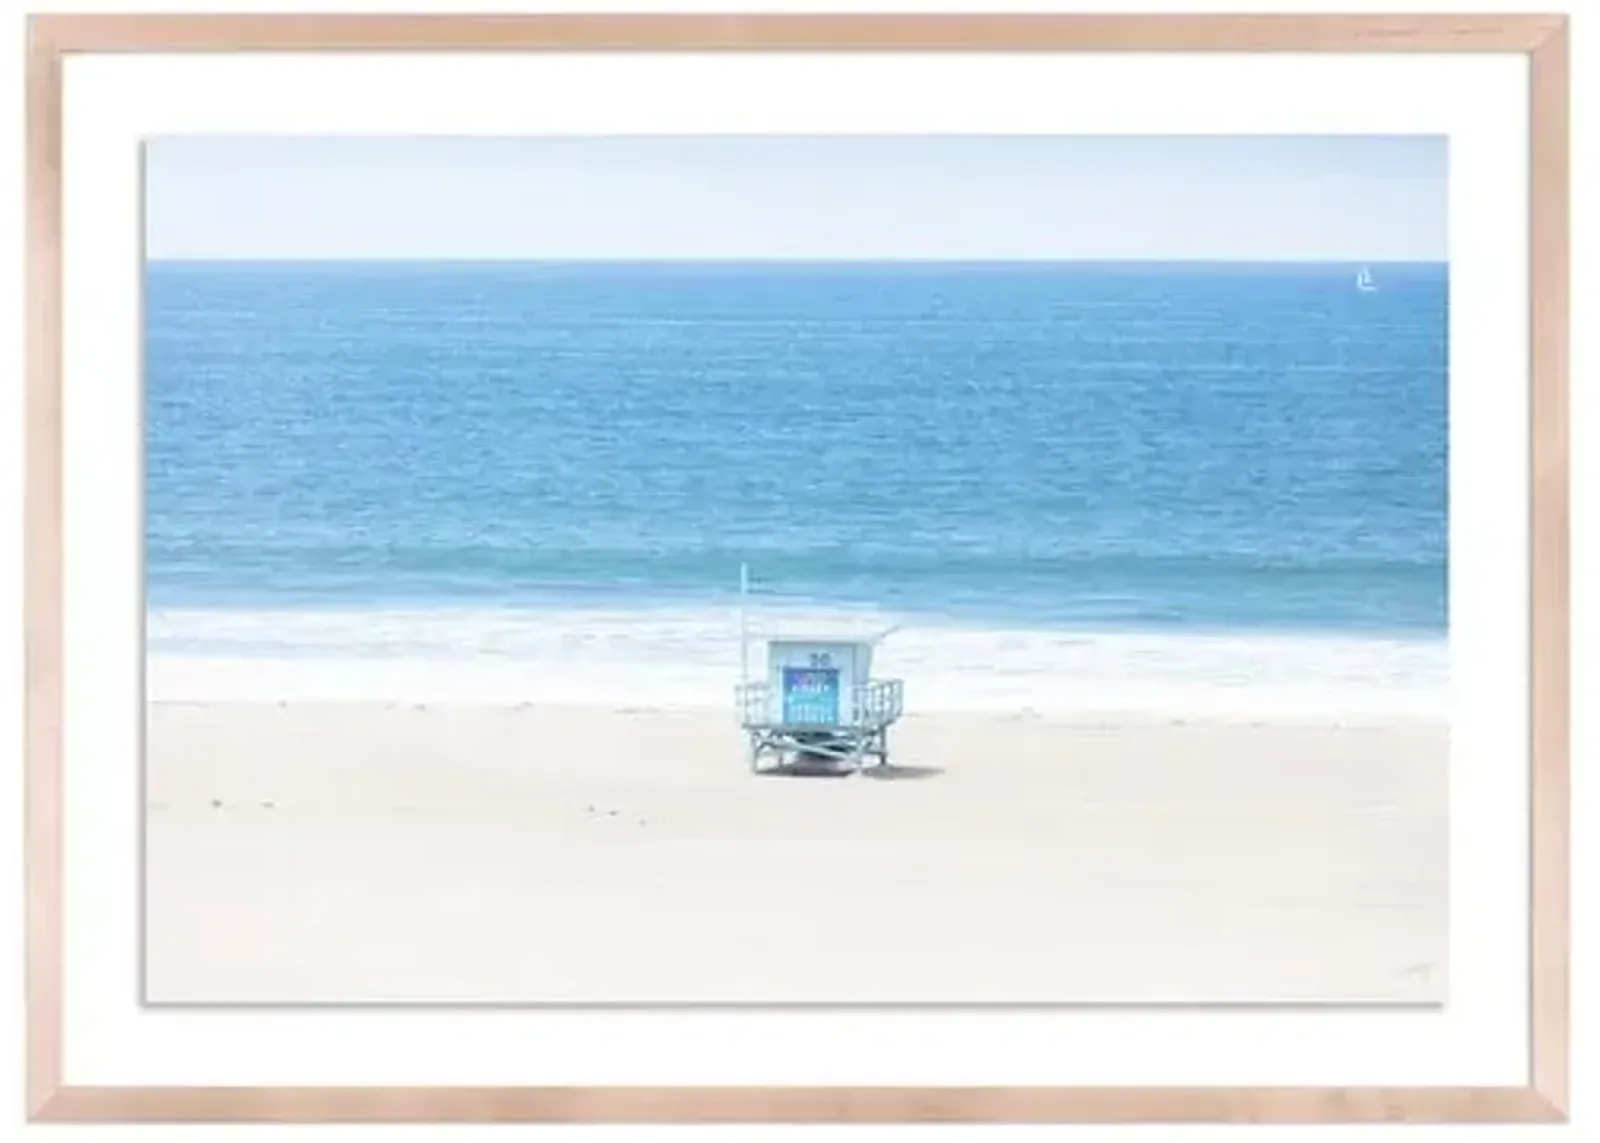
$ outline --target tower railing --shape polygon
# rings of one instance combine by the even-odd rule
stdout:
[[[904,694],[903,681],[899,679],[873,679],[852,687],[852,701],[837,722],[826,724],[844,729],[883,728],[899,719],[903,714]],[[776,701],[777,693],[767,681],[745,682],[736,687],[735,701],[741,724],[747,728],[777,728],[785,725]]]

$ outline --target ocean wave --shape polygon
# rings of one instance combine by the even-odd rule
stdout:
[[[147,616],[150,697],[157,700],[290,699],[535,702],[644,706],[726,707],[741,668],[739,611],[734,607],[542,611],[509,609],[315,610],[152,609]],[[1283,714],[1444,713],[1449,701],[1449,658],[1446,640],[1402,636],[1039,630],[936,624],[876,609],[826,610],[796,605],[756,608],[748,619],[752,662],[759,666],[762,640],[779,635],[868,639],[894,628],[876,651],[875,674],[906,680],[908,710]]]

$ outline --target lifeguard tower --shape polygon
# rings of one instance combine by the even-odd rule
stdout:
[[[741,605],[742,672],[744,677],[736,692],[738,713],[749,744],[749,764],[752,772],[793,768],[849,773],[868,765],[882,766],[888,763],[888,729],[903,714],[903,684],[901,680],[871,678],[872,649],[888,632],[869,639],[845,637],[770,638],[766,642],[766,678],[749,680],[748,631]],[[741,599],[748,591],[748,571],[741,576]]]

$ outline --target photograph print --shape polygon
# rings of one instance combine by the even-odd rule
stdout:
[[[146,1004],[1442,1004],[1446,997],[1449,734],[1447,143],[1436,136],[766,136],[594,137],[154,137],[145,143],[144,381],[146,682],[143,989]]]

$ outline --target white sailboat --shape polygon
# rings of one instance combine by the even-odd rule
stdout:
[[[1374,292],[1377,288],[1372,278],[1370,267],[1362,266],[1356,278],[1356,289],[1361,292]]]

